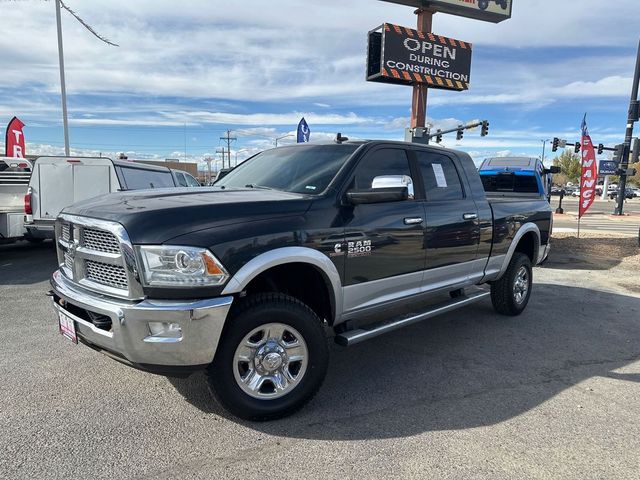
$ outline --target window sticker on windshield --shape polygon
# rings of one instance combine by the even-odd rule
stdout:
[[[317,187],[312,185],[308,185],[304,187],[306,188],[304,189],[309,190],[316,190]]]
[[[445,176],[443,170],[442,165],[437,163],[431,163],[432,167],[436,179],[437,187],[442,188],[446,188],[447,184]]]

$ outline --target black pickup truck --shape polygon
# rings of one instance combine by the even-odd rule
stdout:
[[[206,369],[211,387],[224,407],[239,417],[262,420],[288,415],[307,403],[321,385],[328,366],[327,334],[347,346],[489,297],[500,314],[517,315],[526,308],[532,289],[532,267],[547,258],[553,216],[545,197],[487,196],[473,161],[465,153],[414,144],[382,141],[337,142],[329,144],[305,144],[264,151],[243,163],[210,188],[158,190],[115,193],[88,200],[65,209],[55,224],[59,269],[53,274],[51,294],[62,334],[136,368],[167,375],[186,375],[197,369]]]

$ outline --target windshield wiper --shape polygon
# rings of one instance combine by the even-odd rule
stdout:
[[[264,189],[270,190],[274,190],[273,188],[265,186],[263,186],[255,184],[247,184],[246,183],[245,188]]]

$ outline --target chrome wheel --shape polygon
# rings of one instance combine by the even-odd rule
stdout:
[[[240,343],[235,352],[233,363],[233,369],[235,380],[242,390],[252,397],[260,399],[272,399],[280,397],[289,393],[298,385],[305,374],[308,362],[308,349],[303,337],[297,330],[290,326],[280,323],[269,323],[256,328],[247,334]]]
[[[514,299],[517,304],[521,304],[526,298],[529,290],[529,272],[525,266],[521,266],[517,271],[514,281],[513,289],[513,293]]]

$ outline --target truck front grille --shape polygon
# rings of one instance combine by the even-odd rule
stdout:
[[[65,223],[61,225],[61,237],[63,240],[68,242],[70,239],[70,225],[67,223]]]
[[[86,260],[85,264],[86,268],[86,277],[88,280],[108,286],[125,290],[127,289],[128,285],[126,272],[123,266],[112,265],[90,260]]]
[[[84,246],[92,250],[107,253],[120,253],[120,248],[119,243],[115,236],[112,233],[92,228],[83,228],[83,234]]]
[[[63,214],[56,224],[57,247],[60,269],[66,278],[88,289],[101,293],[129,299],[142,298],[143,292],[136,275],[135,257],[126,232],[120,224]]]

